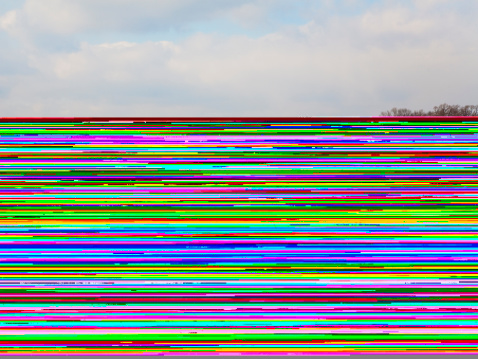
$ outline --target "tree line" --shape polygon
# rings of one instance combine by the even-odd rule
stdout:
[[[426,112],[422,110],[412,110],[405,108],[393,108],[390,110],[381,112],[380,116],[478,116],[478,105],[468,105],[464,106],[456,105],[450,105],[445,103],[438,106],[436,106],[430,111]]]

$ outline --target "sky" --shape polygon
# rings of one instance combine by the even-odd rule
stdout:
[[[382,111],[397,107],[429,110],[440,103],[478,105],[478,1],[474,0],[7,0],[0,0],[0,117],[9,117],[168,116],[319,116],[377,116]]]

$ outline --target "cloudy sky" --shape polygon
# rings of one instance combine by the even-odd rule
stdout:
[[[462,105],[478,103],[478,1],[470,0],[0,0],[0,116],[331,116],[373,116],[394,106],[428,110],[443,102]]]

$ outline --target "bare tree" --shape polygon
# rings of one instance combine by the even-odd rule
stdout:
[[[381,113],[382,116],[411,116],[413,115],[413,111],[410,110],[405,108],[392,108],[391,110],[387,111]]]
[[[468,105],[464,106],[454,105],[449,105],[445,103],[438,106],[435,106],[432,111],[426,112],[422,110],[414,111],[404,108],[393,108],[390,110],[381,112],[380,116],[478,116],[478,105]]]
[[[472,106],[474,105],[468,105],[461,108],[461,112],[462,112],[461,116],[478,116],[478,105]]]

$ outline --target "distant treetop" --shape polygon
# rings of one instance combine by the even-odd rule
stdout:
[[[393,108],[390,110],[381,112],[380,116],[478,116],[478,105],[468,105],[464,106],[454,105],[449,105],[445,103],[438,106],[435,106],[432,111],[426,112],[422,110],[418,110],[413,111],[409,109],[403,108]]]

